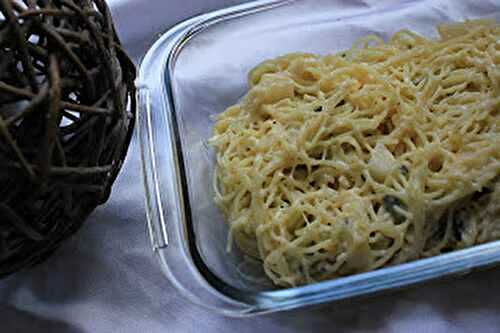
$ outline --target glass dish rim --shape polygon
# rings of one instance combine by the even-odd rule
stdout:
[[[136,82],[141,108],[154,108],[149,103],[151,94],[159,93],[164,101],[172,119],[173,142],[175,163],[177,168],[175,181],[181,190],[180,209],[184,211],[183,221],[165,221],[162,208],[157,180],[151,184],[147,179],[147,170],[148,158],[144,152],[147,148],[145,144],[154,145],[153,141],[144,141],[139,134],[146,202],[147,223],[154,251],[172,283],[185,294],[190,292],[170,273],[164,250],[168,250],[168,237],[166,223],[183,224],[187,226],[187,236],[189,255],[195,265],[198,274],[207,282],[205,287],[211,288],[215,296],[243,304],[244,309],[220,311],[225,314],[237,316],[283,310],[374,293],[380,291],[394,289],[452,275],[465,275],[474,269],[500,263],[500,240],[398,265],[307,285],[261,292],[239,290],[218,278],[203,261],[196,245],[196,237],[191,220],[189,197],[189,189],[186,183],[182,147],[176,123],[176,114],[172,82],[172,77],[177,58],[191,39],[208,28],[218,23],[297,2],[296,0],[258,0],[194,17],[178,24],[160,36],[140,61],[139,74]],[[151,210],[151,202],[159,202],[156,223]],[[159,62],[162,69],[150,70]],[[198,303],[195,295],[188,295],[191,300]],[[164,57],[159,60],[153,58],[159,55]],[[408,5],[417,1],[403,2]]]

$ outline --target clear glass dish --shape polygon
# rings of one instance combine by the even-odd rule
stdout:
[[[212,175],[214,164],[214,153],[206,144],[212,130],[213,116],[238,100],[245,93],[247,72],[260,61],[290,52],[299,51],[327,54],[347,48],[359,37],[374,33],[384,38],[405,27],[427,36],[436,36],[435,26],[439,23],[484,17],[500,19],[500,3],[493,1],[454,1],[450,0],[426,1],[372,1],[350,2],[345,0],[276,1],[253,2],[193,18],[178,25],[161,36],[143,59],[137,83],[140,105],[138,124],[146,198],[147,218],[153,249],[167,277],[187,297],[194,302],[227,315],[242,316],[295,308],[393,289],[454,274],[463,274],[477,268],[500,263],[500,242],[495,242],[422,260],[338,279],[295,288],[277,289],[266,279],[259,263],[249,260],[236,251],[226,253],[227,226],[213,202]]]

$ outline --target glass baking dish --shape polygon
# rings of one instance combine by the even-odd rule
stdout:
[[[435,24],[484,17],[500,19],[500,3],[493,1],[372,1],[352,2],[345,0],[304,0],[300,1],[257,1],[193,18],[178,25],[161,36],[144,57],[137,82],[140,105],[138,120],[138,135],[140,139],[148,225],[154,252],[168,278],[187,297],[194,302],[227,315],[242,316],[295,308],[393,289],[454,274],[465,274],[473,269],[500,263],[500,241],[494,242],[422,260],[310,285],[285,289],[275,288],[266,278],[258,262],[253,262],[234,249],[230,254],[226,252],[227,227],[213,202],[212,175],[214,164],[214,152],[207,146],[215,116],[245,93],[247,72],[262,60],[297,51],[325,54],[348,48],[357,38],[369,34],[376,34],[384,38],[403,28],[411,29],[426,36],[436,36]]]

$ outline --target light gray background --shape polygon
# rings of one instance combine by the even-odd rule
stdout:
[[[356,332],[500,332],[500,268],[451,280],[437,282],[388,295],[354,300],[303,310],[298,310],[246,319],[230,319],[206,311],[185,301],[163,276],[156,262],[152,257],[146,232],[138,146],[134,138],[126,162],[108,203],[95,211],[79,233],[66,242],[60,250],[44,264],[6,279],[0,282],[0,332],[180,332]],[[182,19],[213,9],[241,2],[236,0],[111,0],[112,11],[122,40],[135,59],[139,58],[160,32]],[[370,4],[369,0],[355,0],[361,4]]]

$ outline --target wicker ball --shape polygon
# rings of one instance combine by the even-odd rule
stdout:
[[[117,37],[109,10],[104,0],[0,0],[0,278],[45,259],[63,240],[76,231],[95,207],[106,201],[125,156],[131,137],[135,112],[134,65],[123,50]]]

